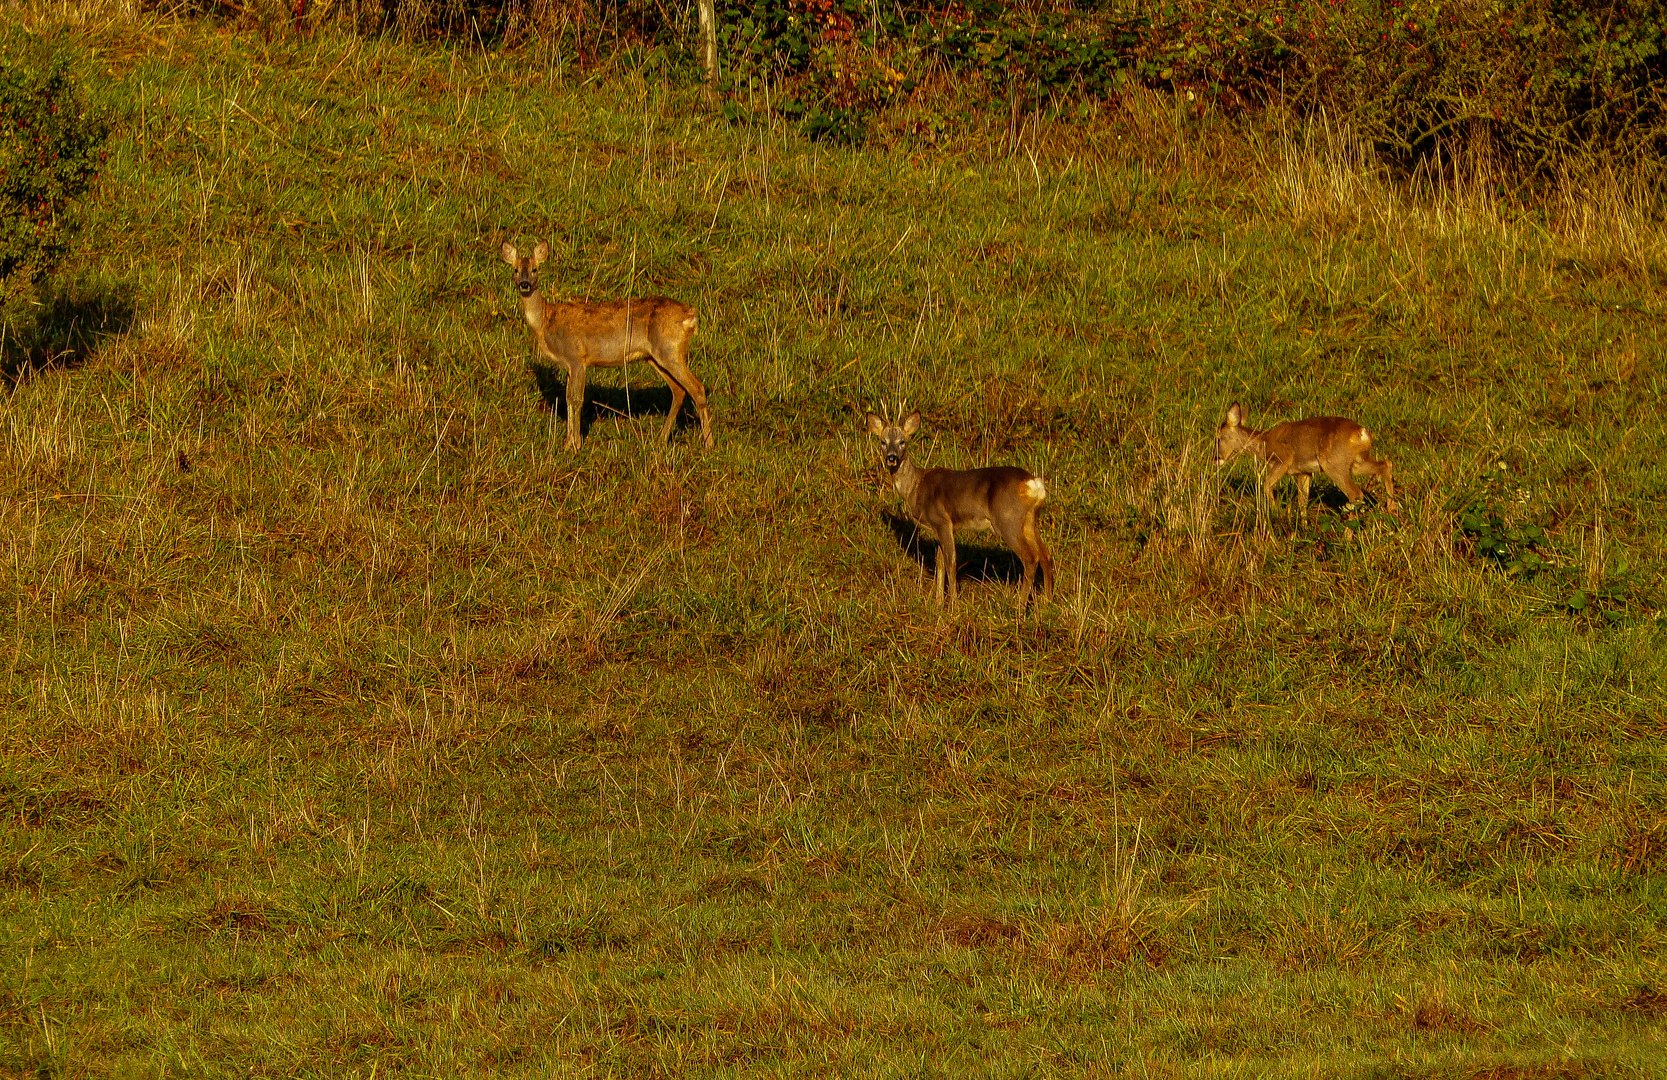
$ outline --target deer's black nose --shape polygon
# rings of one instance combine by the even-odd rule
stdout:
[[[517,283],[518,290],[522,296],[530,296],[533,290],[532,284],[525,282]]]

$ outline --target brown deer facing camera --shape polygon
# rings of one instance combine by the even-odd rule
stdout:
[[[668,443],[685,400],[692,396],[706,446],[714,445],[705,388],[689,367],[688,354],[697,323],[696,311],[683,303],[662,296],[592,303],[546,300],[537,290],[537,268],[548,258],[548,244],[539,242],[530,257],[520,257],[514,245],[506,242],[501,247],[502,258],[513,268],[513,280],[521,299],[522,313],[532,333],[539,355],[566,371],[567,449],[578,450],[582,442],[581,423],[588,367],[615,367],[646,358],[667,382],[673,396],[662,437]]]
[[[896,424],[871,413],[867,415],[867,431],[881,440],[884,459],[909,518],[937,537],[935,593],[938,600],[953,608],[957,599],[956,527],[991,529],[1015,552],[1023,564],[1024,610],[1029,610],[1037,568],[1041,569],[1043,594],[1052,593],[1053,571],[1051,556],[1039,536],[1036,517],[1047,496],[1044,482],[1021,468],[1003,466],[964,470],[919,467],[907,457],[907,440],[919,430],[920,417],[917,411]]]
[[[1355,421],[1338,417],[1318,417],[1282,423],[1261,433],[1244,425],[1242,407],[1237,402],[1230,406],[1215,435],[1215,462],[1219,467],[1241,451],[1253,456],[1267,467],[1260,494],[1271,508],[1275,485],[1286,475],[1295,475],[1298,487],[1297,515],[1305,521],[1313,472],[1323,472],[1354,503],[1359,503],[1365,495],[1353,477],[1361,472],[1378,476],[1383,480],[1386,509],[1394,511],[1394,488],[1390,461],[1371,457],[1372,438],[1369,432]]]

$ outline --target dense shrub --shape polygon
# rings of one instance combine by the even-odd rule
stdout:
[[[1437,150],[1456,139],[1482,137],[1521,168],[1533,171],[1560,157],[1596,151],[1607,154],[1659,154],[1667,127],[1667,9],[1656,3],[1561,0],[1388,0],[1384,2],[1261,0],[1237,8],[1212,0],[1153,6],[1143,33],[1139,71],[1144,81],[1191,88],[1232,105],[1280,99],[1305,111],[1326,108],[1387,150],[1404,156]]]
[[[61,257],[71,234],[70,203],[88,188],[96,173],[107,125],[87,108],[61,61],[32,61],[24,56],[0,57],[0,313],[8,312]]]
[[[914,90],[934,72],[955,76],[994,101],[1040,103],[1113,98],[1136,85],[1180,92],[1199,108],[1254,109],[1273,101],[1345,119],[1389,154],[1408,160],[1466,139],[1484,138],[1508,160],[1529,173],[1570,154],[1660,155],[1667,126],[1667,6],[1655,0],[1064,0],[1011,3],[987,0],[718,0],[724,85],[737,101],[768,85],[772,107],[802,121],[809,134],[859,138],[866,120]],[[307,18],[337,17],[366,30],[498,45],[529,35],[568,38],[582,57],[602,54],[610,43],[653,44],[687,59],[692,51],[692,4],[683,0],[341,0],[313,6]],[[252,10],[262,3],[297,12],[296,0],[195,0],[222,11]]]
[[[845,61],[830,79],[818,56],[838,58],[843,42],[862,42],[876,58],[890,55],[907,80],[932,63],[976,81],[997,97],[1066,100],[1082,96],[1110,99],[1133,84],[1185,93],[1199,108],[1252,109],[1276,100],[1303,112],[1328,111],[1402,161],[1440,150],[1460,140],[1482,138],[1524,173],[1581,154],[1661,155],[1667,124],[1667,8],[1655,3],[1585,3],[1568,0],[1172,0],[1032,5],[973,0],[881,9],[858,0],[754,0],[731,4],[731,21],[753,35],[750,48],[772,47],[784,70],[800,73],[808,91],[849,110],[883,107],[886,96],[863,92],[861,62]],[[734,41],[726,53],[747,58]]]
[[[1064,101],[1083,96],[1110,99],[1134,84],[1182,92],[1200,108],[1251,109],[1276,100],[1302,111],[1326,110],[1403,160],[1440,149],[1456,140],[1482,138],[1527,172],[1565,155],[1660,153],[1667,122],[1667,9],[1655,3],[1583,3],[1561,0],[1134,0],[1027,5],[978,0],[879,7],[862,0],[732,0],[724,7],[727,62],[743,75],[767,69],[787,78],[789,104],[811,99],[847,110],[873,111],[933,65],[973,80],[995,97]]]

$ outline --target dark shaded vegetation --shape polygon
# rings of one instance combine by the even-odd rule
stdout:
[[[52,368],[72,369],[80,366],[102,339],[127,331],[133,324],[136,314],[131,287],[70,286],[52,294],[33,315],[20,334],[0,340],[0,381],[10,385],[37,372]]]
[[[1013,552],[992,542],[967,542],[965,531],[956,536],[957,569],[959,581],[1017,583],[1023,579],[1023,564]],[[939,547],[934,537],[922,531],[912,519],[883,510],[880,516],[897,541],[899,548],[925,572],[929,575],[935,570]],[[974,532],[973,536],[988,535]]]
[[[633,366],[629,364],[617,378],[621,385],[599,380],[593,372],[587,380],[585,388],[585,409],[581,419],[581,431],[587,434],[595,421],[602,417],[629,419],[646,416],[665,416],[670,409],[672,396],[669,387],[663,383],[655,385],[632,385],[629,380],[631,371],[654,371],[651,365],[643,363]],[[541,407],[549,411],[553,419],[564,421],[567,413],[566,374],[548,364],[536,362],[529,365]],[[678,418],[679,429],[696,419],[692,405],[687,405]]]

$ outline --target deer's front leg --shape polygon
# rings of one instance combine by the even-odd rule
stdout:
[[[937,564],[938,576],[938,598],[941,603],[947,603],[948,608],[954,608],[957,601],[957,560],[953,524],[945,522],[936,528],[938,540]]]
[[[1275,496],[1275,488],[1278,483],[1289,471],[1289,465],[1285,462],[1277,460],[1271,462],[1266,474],[1262,488],[1263,501],[1271,518],[1276,507]]]
[[[580,449],[582,442],[582,420],[585,398],[585,385],[587,366],[582,360],[569,361],[567,367],[568,375],[566,389],[567,411],[567,424],[566,449],[576,451]]]

